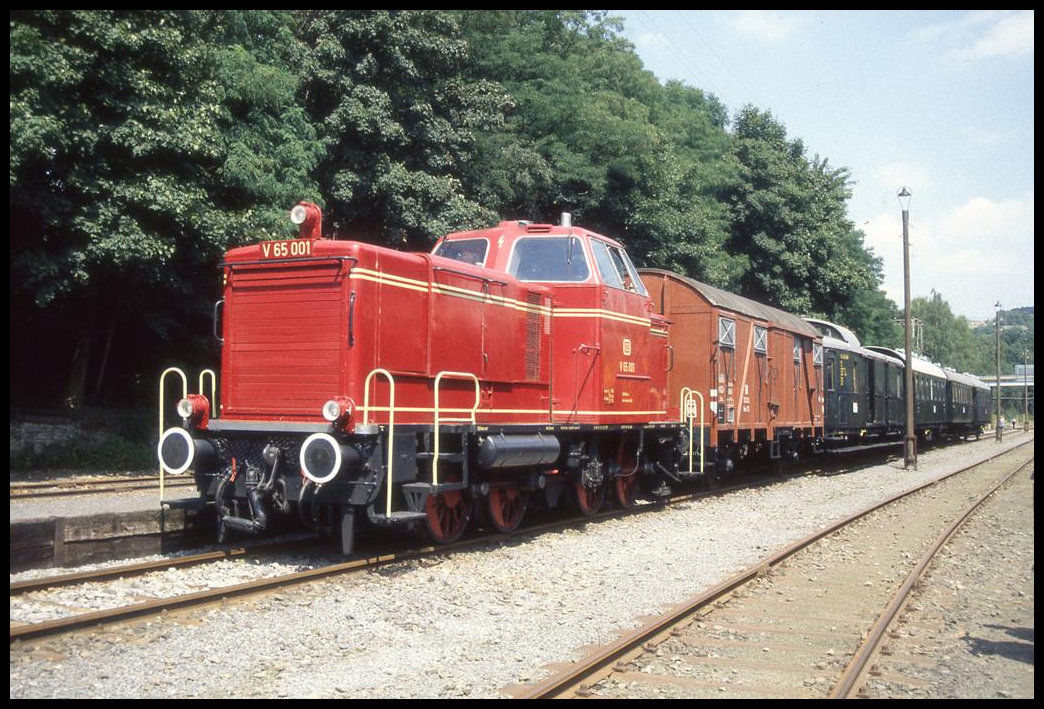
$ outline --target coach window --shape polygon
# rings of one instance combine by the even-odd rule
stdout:
[[[522,238],[516,242],[508,267],[508,273],[523,281],[566,282],[583,282],[589,279],[590,272],[581,240],[573,235],[560,237],[540,237]]]

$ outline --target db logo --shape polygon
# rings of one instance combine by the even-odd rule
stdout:
[[[623,354],[626,356],[630,356],[632,351],[632,344],[630,340],[625,338],[622,343],[623,349]]]

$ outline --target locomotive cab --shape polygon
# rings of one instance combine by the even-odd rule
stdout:
[[[548,411],[552,422],[610,424],[631,420],[664,420],[666,413],[666,321],[654,314],[648,294],[624,248],[614,240],[572,225],[567,213],[560,225],[502,222],[493,229],[447,235],[436,244],[432,254],[495,269],[521,281],[546,286],[552,294],[552,384]]]
[[[624,506],[632,504],[642,481],[655,497],[669,492],[659,473],[639,479],[664,460],[673,471],[677,469],[676,454],[669,445],[646,435],[667,418],[666,373],[668,368],[667,321],[655,314],[646,290],[621,243],[574,225],[565,213],[559,225],[506,221],[491,229],[450,234],[437,243],[432,254],[486,267],[524,283],[539,284],[550,291],[551,372],[547,403],[547,420],[564,450],[551,479],[566,484],[577,508],[586,515],[599,509],[609,489]]]

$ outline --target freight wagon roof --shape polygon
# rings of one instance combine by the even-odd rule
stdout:
[[[666,270],[644,268],[638,270],[639,274],[648,274],[669,277],[696,291],[713,306],[739,313],[765,321],[792,332],[818,339],[821,335],[803,319],[787,312],[729,292]]]

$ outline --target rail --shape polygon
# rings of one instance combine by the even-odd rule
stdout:
[[[513,697],[523,699],[543,699],[567,697],[581,682],[591,687],[603,677],[601,673],[617,664],[628,662],[636,653],[655,648],[677,626],[690,620],[742,586],[762,576],[803,550],[843,528],[893,503],[1009,453],[1015,448],[1003,452],[953,471],[877,502],[803,538],[774,553],[719,584],[666,612],[646,625],[589,654],[560,672],[534,685],[516,691]]]
[[[980,506],[1016,475],[1030,465],[1031,461],[1022,465],[991,486],[957,516],[936,538],[893,596],[885,609],[868,632],[864,635],[863,640],[828,697],[830,699],[843,699],[852,697],[864,681],[874,655],[878,650],[888,629],[896,620],[924,575],[930,563],[934,561],[940,550],[954,535]]]
[[[158,406],[159,438],[161,442],[165,429],[164,407],[165,403],[165,381],[168,375],[176,374],[181,378],[182,386],[182,399],[188,395],[188,378],[184,371],[177,367],[168,367],[161,375],[159,381],[159,401]],[[207,368],[200,372],[198,378],[198,392],[203,395],[205,378],[209,376],[210,382],[210,395],[209,400],[211,408],[210,414],[211,418],[217,418],[217,373],[212,369]],[[159,468],[159,483],[160,505],[164,504],[165,476],[164,466],[161,461]]]
[[[209,399],[211,406],[210,418],[216,418],[218,409],[216,400],[217,384],[217,376],[214,370],[208,368],[201,371],[198,378],[198,390],[201,395],[204,391],[204,378],[209,375],[211,387],[211,395]]]

